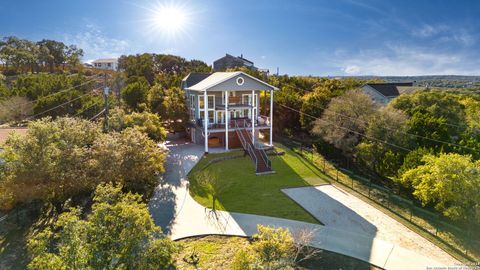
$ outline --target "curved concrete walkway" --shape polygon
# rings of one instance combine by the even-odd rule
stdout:
[[[437,260],[423,256],[399,246],[376,238],[362,236],[361,234],[331,227],[284,219],[254,215],[219,211],[214,214],[208,209],[198,204],[189,194],[186,176],[203,155],[203,148],[195,144],[167,142],[167,146],[170,151],[166,163],[166,171],[164,175],[164,184],[158,187],[149,205],[150,211],[157,225],[161,226],[174,240],[198,235],[215,234],[221,234],[243,236],[251,236],[257,232],[257,224],[261,224],[276,227],[284,227],[293,232],[306,229],[314,232],[313,246],[356,258],[386,269],[425,269],[429,267],[447,266]]]

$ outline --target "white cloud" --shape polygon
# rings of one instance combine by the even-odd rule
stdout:
[[[127,40],[111,38],[106,36],[99,27],[91,23],[87,23],[85,31],[75,34],[68,34],[63,37],[64,41],[68,44],[74,44],[83,49],[86,59],[93,59],[113,57],[117,57],[123,54],[128,53],[130,46],[129,42]]]
[[[412,30],[412,35],[418,37],[426,38],[427,37],[431,37],[443,32],[445,32],[449,30],[449,27],[442,25],[435,26],[429,25],[427,24],[420,27],[416,28]]]
[[[343,70],[346,74],[352,75],[356,75],[356,74],[360,73],[361,69],[358,65],[350,65],[346,66]]]
[[[467,54],[460,52],[444,52],[434,51],[428,48],[387,44],[385,48],[381,50],[362,50],[358,52],[353,52],[347,53],[342,57],[331,61],[333,66],[336,66],[338,70],[347,75],[369,75],[392,76],[425,75],[450,75],[454,74],[469,75],[480,75],[480,62],[475,60]]]
[[[435,40],[445,43],[446,42],[453,42],[465,46],[471,46],[475,44],[476,40],[475,36],[465,29],[454,28],[444,25],[438,25],[434,26],[430,25],[423,25],[422,27],[416,28],[411,31],[412,36],[423,39],[429,38]]]

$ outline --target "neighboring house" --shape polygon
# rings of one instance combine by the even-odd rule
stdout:
[[[118,68],[118,59],[114,58],[110,58],[112,59],[100,59],[92,61],[91,65],[92,64],[94,68],[110,70],[117,70]]]
[[[237,57],[233,56],[229,54],[225,54],[227,55],[223,57],[214,61],[213,66],[214,71],[224,71],[228,69],[240,67],[246,67],[252,70],[257,70],[257,68],[255,67],[253,62],[244,58],[243,57],[243,53],[241,56]]]
[[[361,89],[365,93],[371,97],[374,102],[381,105],[385,105],[389,103],[393,99],[397,97],[402,94],[407,93],[414,91],[413,83],[372,83],[364,85]]]
[[[190,119],[187,132],[192,142],[203,145],[207,154],[210,147],[221,147],[227,149],[242,148],[249,154],[256,165],[256,173],[262,173],[271,172],[271,164],[264,150],[265,144],[260,142],[260,133],[269,139],[267,143],[270,148],[273,144],[272,140],[273,128],[272,124],[273,110],[273,93],[277,88],[243,72],[216,72],[211,74],[201,73],[191,73],[182,80],[182,87],[186,95]],[[263,116],[259,114],[260,104],[259,96],[262,91],[270,92],[270,111],[269,116]]]

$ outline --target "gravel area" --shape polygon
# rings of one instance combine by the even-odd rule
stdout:
[[[287,189],[283,190],[287,195],[301,205],[314,216],[327,226],[331,226],[343,230],[377,238],[405,248],[441,262],[451,266],[459,262],[441,249],[426,239],[409,229],[399,222],[388,216],[379,210],[351,194],[331,185],[322,185],[324,186]]]

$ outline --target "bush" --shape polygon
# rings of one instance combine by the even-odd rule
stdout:
[[[175,243],[162,234],[160,227],[156,226],[148,211],[147,205],[143,203],[140,195],[128,193],[123,195],[119,186],[107,184],[97,186],[93,201],[92,212],[88,214],[85,220],[81,219],[81,210],[77,208],[71,208],[66,212],[60,215],[52,228],[48,227],[28,241],[28,249],[32,259],[29,265],[30,269],[164,269],[171,266],[174,262],[173,255],[178,249]]]
[[[262,225],[257,225],[258,234],[254,235],[252,244],[246,248],[238,251],[235,256],[232,264],[232,268],[237,270],[252,269],[295,269],[301,261],[317,256],[318,250],[308,247],[313,237],[313,232],[305,230],[297,233],[294,237],[288,229],[267,227]]]
[[[145,133],[152,139],[156,141],[165,141],[167,132],[163,127],[161,119],[157,114],[148,112],[147,111],[139,113],[135,112],[128,114],[122,109],[115,109],[109,118],[110,127],[114,130],[119,131],[129,127],[133,127]]]
[[[37,199],[53,202],[57,207],[64,201],[72,196],[85,192],[90,192],[100,183],[113,180],[124,185],[126,189],[150,195],[158,181],[157,175],[163,172],[163,163],[165,159],[165,153],[151,140],[143,132],[130,128],[118,133],[103,134],[97,125],[88,121],[70,118],[60,118],[54,121],[47,118],[29,123],[29,131],[25,136],[11,135],[6,141],[4,150],[0,155],[4,162],[1,166],[0,191],[0,208],[8,208],[18,203],[31,201]]]

